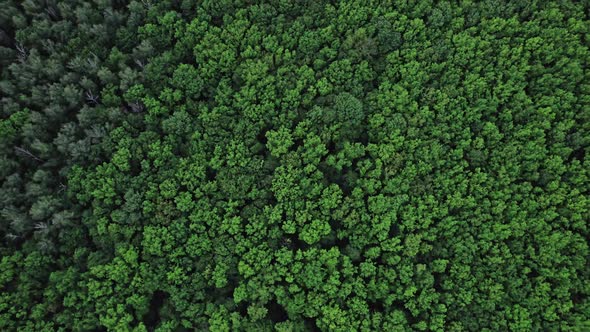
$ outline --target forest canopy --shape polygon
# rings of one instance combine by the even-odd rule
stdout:
[[[14,331],[590,331],[590,66],[590,6],[587,1],[555,0],[434,1],[166,0],[0,0],[0,331]]]

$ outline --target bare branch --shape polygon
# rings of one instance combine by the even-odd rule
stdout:
[[[39,162],[43,162],[43,160],[39,158],[29,151],[23,148],[19,147],[15,147],[15,152],[20,155],[28,157],[35,160]]]
[[[51,6],[47,8],[46,7],[45,11],[50,17],[50,18],[54,20],[58,20],[59,19],[59,15],[53,6]]]
[[[34,227],[37,230],[44,230],[48,228],[48,224],[46,223],[39,222],[35,224]]]
[[[136,101],[132,103],[130,103],[128,104],[131,109],[132,112],[135,113],[140,113],[144,111],[145,110],[145,106],[140,101]]]
[[[94,105],[98,105],[99,103],[99,97],[94,95],[90,90],[85,93],[86,101],[90,104]]]
[[[22,62],[25,62],[28,56],[28,53],[26,49],[22,44],[18,43],[16,43],[15,47],[17,51],[19,60]]]
[[[13,241],[18,239],[19,238],[21,237],[17,235],[12,233],[7,233],[5,236],[6,239],[9,240]]]
[[[135,62],[139,67],[143,70],[145,66],[145,64],[142,60],[136,59]]]

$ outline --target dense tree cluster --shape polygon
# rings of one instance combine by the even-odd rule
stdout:
[[[47,331],[316,331],[590,331],[590,156],[590,7],[586,1],[472,1],[396,0],[392,1],[100,0],[0,0],[0,330]]]

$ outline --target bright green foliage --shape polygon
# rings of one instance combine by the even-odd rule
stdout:
[[[590,157],[590,33],[589,6],[586,1],[396,1],[170,1],[82,1],[0,0],[0,331],[590,331]]]

